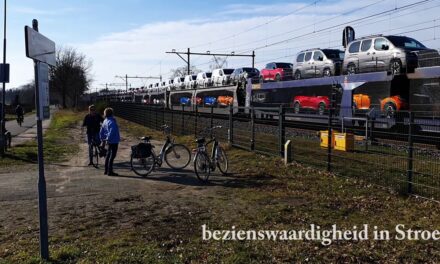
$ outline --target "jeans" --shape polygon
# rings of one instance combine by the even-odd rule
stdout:
[[[117,153],[118,149],[118,144],[108,144],[108,149],[105,161],[105,173],[107,174],[113,173],[113,163]]]
[[[89,154],[89,162],[92,163],[93,161],[93,144],[99,145],[101,143],[100,141],[99,134],[87,134],[87,138]]]

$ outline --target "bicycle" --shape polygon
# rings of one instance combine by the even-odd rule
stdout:
[[[163,132],[166,136],[166,139],[158,156],[154,151],[155,146],[151,145],[151,137],[147,136],[139,138],[141,142],[138,145],[132,146],[132,151],[130,161],[131,169],[138,175],[144,177],[148,176],[156,167],[161,167],[164,160],[171,169],[180,170],[187,167],[191,160],[191,152],[187,147],[181,144],[175,144],[170,135],[171,131],[169,126],[163,125]]]
[[[91,148],[92,146],[92,163],[95,168],[97,168],[99,163],[99,158],[103,156],[102,153],[102,149],[100,149],[100,145],[98,141],[97,140],[93,138],[92,141]]]
[[[206,129],[205,128],[204,132],[210,132],[211,138],[207,143],[205,137],[203,137],[196,139],[197,147],[195,151],[194,162],[194,170],[197,177],[201,182],[207,182],[212,171],[215,171],[216,166],[222,174],[226,176],[228,169],[228,161],[226,153],[215,136],[212,136],[212,131],[219,128],[222,128],[222,126],[218,126]],[[208,155],[207,150],[207,146],[213,142],[213,146],[211,156]]]

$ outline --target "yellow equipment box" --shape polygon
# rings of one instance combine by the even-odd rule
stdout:
[[[334,140],[334,148],[335,150],[346,151],[353,151],[354,149],[354,138],[355,138],[353,134],[345,133],[335,133],[333,138]]]
[[[326,130],[322,130],[324,131],[320,131],[320,146],[324,148],[327,148],[328,146],[328,131]],[[334,139],[335,131],[332,131],[332,134],[331,147],[334,148]]]

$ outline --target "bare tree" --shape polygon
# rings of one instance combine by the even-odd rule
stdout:
[[[217,57],[215,56],[211,59],[209,67],[211,71],[221,68],[226,67],[228,66],[227,57]]]
[[[91,61],[87,60],[84,54],[81,53],[70,47],[58,48],[56,56],[56,66],[51,69],[50,76],[50,87],[56,95],[60,96],[62,107],[76,107],[78,104],[78,99],[87,91],[92,80],[90,74],[90,72],[92,65]]]
[[[187,75],[188,74],[187,70],[187,66],[182,66],[171,70],[172,74],[171,74],[170,78],[173,79],[176,77],[182,77]],[[198,69],[194,66],[191,66],[190,70],[191,74],[196,74],[202,72],[202,70]]]

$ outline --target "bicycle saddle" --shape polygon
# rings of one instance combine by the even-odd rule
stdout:
[[[143,136],[145,137],[141,137],[140,140],[145,141],[150,141],[152,137],[150,136]]]

